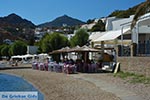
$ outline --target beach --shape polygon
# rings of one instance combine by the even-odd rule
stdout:
[[[44,96],[45,100],[121,100],[113,94],[102,90],[94,85],[93,83],[86,81],[78,79],[76,79],[69,75],[63,73],[59,73],[44,71],[33,70],[30,68],[26,69],[22,69],[18,68],[20,69],[14,69],[0,70],[1,73],[6,73],[16,75],[21,77],[25,79],[38,89],[38,90],[44,94]]]
[[[131,92],[131,94],[129,94],[129,96],[133,94],[138,96],[142,98],[141,100],[149,100],[150,98],[150,94],[149,96],[150,88],[148,83],[148,85],[142,84],[133,84],[121,79],[117,77],[114,77],[112,73],[93,73],[89,74],[85,73],[72,74],[68,75],[68,74],[52,72],[48,71],[43,71],[35,70],[31,69],[31,65],[26,65],[26,66],[16,69],[17,68],[13,69],[0,70],[0,73],[6,73],[15,75],[19,76],[23,78],[29,82],[35,87],[42,93],[44,94],[44,96],[45,100],[124,100],[126,99],[119,98],[115,93],[107,91],[104,90],[103,87],[95,85],[94,83],[95,81],[100,82],[104,82],[112,87],[117,86],[115,87],[119,89],[123,88]],[[88,79],[92,80],[90,81],[86,80]],[[125,100],[129,100],[131,99],[127,99]]]

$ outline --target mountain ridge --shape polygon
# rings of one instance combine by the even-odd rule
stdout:
[[[86,24],[86,23],[82,21],[75,18],[69,17],[68,15],[64,15],[56,18],[53,20],[52,21],[37,25],[36,25],[30,21],[26,19],[24,19],[18,15],[14,13],[10,14],[8,16],[0,17],[0,36],[3,38],[0,38],[0,42],[1,44],[4,39],[12,39],[10,40],[20,39],[27,40],[27,41],[33,37],[34,35],[34,29],[37,27],[51,27],[49,28],[54,27],[59,28],[63,26],[63,25],[66,26],[66,25],[69,26],[74,26],[79,25]],[[115,16],[119,18],[126,18],[130,16],[128,15],[132,15],[135,14],[136,9],[143,3],[141,3],[139,4],[127,9],[128,10],[117,10],[113,12],[109,15],[106,17],[110,17]]]
[[[86,23],[82,21],[75,18],[73,18],[67,15],[63,15],[63,16],[58,17],[55,19],[49,22],[48,22],[38,25],[38,27],[62,27],[63,25],[72,26],[81,25]]]
[[[3,41],[3,40],[8,39],[14,40],[18,39],[25,40],[30,40],[32,37],[34,33],[33,29],[36,27],[32,22],[25,19],[24,19],[18,15],[17,15],[14,13],[10,14],[8,16],[0,17],[0,36],[3,38],[0,38],[0,43],[4,42]]]
[[[0,17],[0,23],[2,23],[14,25],[20,25],[24,27],[31,27],[32,28],[36,26],[30,21],[26,19],[21,18],[20,16],[14,13],[10,14],[8,16]]]

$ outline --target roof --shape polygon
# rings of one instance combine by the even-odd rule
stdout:
[[[125,28],[127,29],[123,29],[123,33],[122,32],[122,30],[118,30],[112,31],[102,32],[103,35],[102,35],[98,37],[98,34],[97,37],[99,38],[93,39],[92,38],[93,42],[107,41],[113,40],[119,37],[120,36],[122,35],[120,34],[126,34],[129,33],[130,29],[131,28]],[[94,36],[93,35],[93,37],[94,37]]]
[[[99,52],[100,50],[89,47],[85,45],[84,46],[74,49],[73,52]],[[71,49],[70,51],[72,51]]]
[[[89,36],[89,40],[93,41],[99,37],[100,37],[106,33],[104,32],[91,32],[93,33]]]
[[[49,53],[51,54],[58,53],[69,52],[70,48],[69,47],[66,47],[56,50],[53,51]]]
[[[66,47],[58,50],[54,50],[53,52],[50,52],[50,54],[60,53],[71,52],[99,52],[101,50],[96,49],[86,46],[81,46],[83,47],[77,46],[73,48]]]

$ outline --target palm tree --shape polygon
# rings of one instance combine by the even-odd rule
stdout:
[[[138,22],[139,17],[140,17],[145,14],[149,12],[150,12],[150,0],[147,0],[139,6],[135,13],[135,15],[132,21],[131,28],[132,30],[133,28],[136,24],[137,20]]]

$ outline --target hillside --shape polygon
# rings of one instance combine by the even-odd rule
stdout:
[[[0,23],[1,27],[3,24],[7,24],[11,26],[15,25],[16,26],[28,28],[34,28],[35,26],[32,22],[22,18],[19,16],[13,13],[5,17],[0,17]]]
[[[28,41],[34,38],[33,35],[34,37],[34,28],[36,27],[32,22],[22,18],[20,16],[13,13],[9,15],[4,17],[0,17],[0,33],[1,39],[0,37],[0,42],[1,44],[4,39],[12,39],[10,40],[21,39],[27,41]],[[38,27],[50,27],[48,28],[57,27],[62,27],[64,25],[71,26],[75,26],[85,24],[85,22],[79,20],[68,16],[66,15],[62,15],[64,16],[61,16],[55,19],[50,22],[48,22],[38,25]],[[139,4],[126,10],[117,10],[113,12],[109,15],[107,16],[110,17],[115,16],[119,18],[126,18],[130,16],[131,15],[135,14],[135,13],[137,9],[137,8],[143,3]]]
[[[131,15],[134,15],[137,9],[137,8],[143,3],[139,4],[133,7],[126,10],[117,10],[111,13],[108,17],[111,17],[116,16],[118,18],[127,18]]]
[[[19,16],[13,13],[14,14],[10,14],[10,15],[4,17],[0,17],[0,36],[3,38],[0,38],[0,42],[1,44],[4,39],[9,39],[14,40],[16,39],[29,40],[33,34],[34,31],[32,30],[36,27],[32,22],[22,18]]]
[[[71,26],[73,26],[85,24],[85,22],[79,20],[68,16],[66,15],[59,17],[54,20],[50,22],[44,23],[39,25],[39,27],[60,27],[64,25]]]

